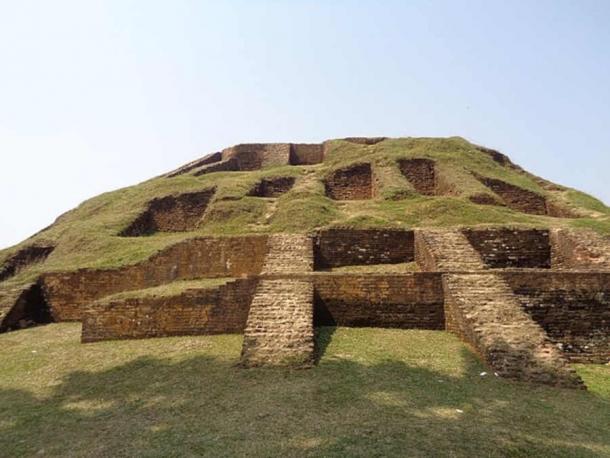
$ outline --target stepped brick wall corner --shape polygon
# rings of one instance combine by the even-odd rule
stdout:
[[[170,336],[230,333],[240,333],[244,330],[252,295],[257,283],[257,279],[239,279],[215,288],[191,289],[177,295],[166,297],[141,297],[117,300],[101,301],[90,305],[85,308],[83,315],[82,342],[92,342],[105,340],[128,339]]]
[[[548,230],[520,230],[508,229],[487,229],[465,230],[464,234],[470,243],[477,251],[486,265],[491,268],[551,268],[551,248]]]
[[[448,330],[456,334],[472,346],[489,366],[500,376],[517,380],[571,388],[584,388],[582,381],[570,367],[557,349],[548,339],[543,329],[524,311],[506,282],[498,275],[488,273],[444,274],[443,285],[445,292],[445,311]]]
[[[194,172],[194,176],[199,176],[211,173],[217,172],[221,172],[240,171],[238,159],[234,158],[230,158],[228,159],[219,161],[205,165],[200,168]]]
[[[175,196],[168,196],[154,199],[148,203],[147,209],[124,230],[120,234],[121,236],[134,237],[150,235],[156,232],[183,232],[193,230],[198,226],[200,220],[215,192],[214,188],[196,192],[182,194]]]
[[[444,329],[443,293],[440,273],[413,273],[411,274],[316,274],[313,278],[315,290],[315,323],[319,326],[347,326],[432,329],[437,330]]]
[[[576,231],[565,229],[555,229],[551,231],[550,242],[552,246],[552,258],[553,267],[559,269],[600,270],[610,270],[610,238],[602,236],[592,231]]]
[[[281,195],[289,191],[293,186],[295,182],[295,177],[276,177],[264,178],[256,184],[248,194],[249,196],[273,198]]]
[[[371,199],[373,196],[373,182],[371,165],[368,163],[363,163],[335,170],[325,181],[326,195],[332,199],[337,200],[360,200]]]
[[[502,274],[519,300],[522,307],[546,332],[550,340],[561,350],[565,357],[574,362],[607,364],[610,360],[610,272],[603,273],[545,272],[508,272]]]
[[[313,365],[314,355],[313,300],[313,287],[310,281],[306,281],[290,279],[261,279],[255,293],[251,304],[244,336],[241,359],[241,365],[245,367],[270,366],[286,366],[305,368]]]
[[[315,269],[356,265],[387,264],[412,262],[414,258],[414,238],[413,231],[386,229],[354,230],[337,228],[322,230],[315,235]]]
[[[417,158],[413,159],[403,159],[398,162],[400,171],[412,185],[418,193],[431,196],[436,194],[436,182],[435,163],[433,160],[422,158]]]
[[[195,160],[167,174],[166,177],[171,178],[184,174],[188,173],[198,168],[211,164],[219,162],[222,160],[222,155],[219,151],[215,153],[209,154],[200,159]]]
[[[137,264],[118,269],[97,270],[85,269],[73,272],[45,274],[42,278],[43,290],[55,321],[78,321],[82,319],[83,307],[98,299],[118,292],[148,288],[175,281],[191,279],[254,276],[260,274],[267,252],[267,236],[245,236],[241,237],[208,237],[192,239],[173,245],[147,260]]]
[[[439,271],[443,272],[454,271],[475,271],[485,269],[485,266],[480,256],[472,246],[462,232],[458,230],[417,230],[415,233],[415,260],[423,271]]]

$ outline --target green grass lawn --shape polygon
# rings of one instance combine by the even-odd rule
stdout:
[[[320,364],[312,370],[262,369],[243,370],[236,367],[241,347],[241,335],[189,337],[79,344],[80,324],[55,324],[0,335],[0,456],[214,456],[580,456],[610,456],[610,366],[577,366],[590,391],[561,390],[505,381],[491,375],[480,376],[486,369],[459,340],[445,332],[368,329],[324,328],[319,333]]]

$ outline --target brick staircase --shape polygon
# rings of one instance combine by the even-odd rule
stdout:
[[[466,274],[444,274],[443,279],[443,287],[445,291],[445,312],[447,329],[459,336],[474,348],[499,376],[549,385],[573,388],[584,388],[583,382],[569,366],[555,346],[549,341],[543,329],[538,326],[521,307],[507,283],[498,275],[490,273],[468,273]]]
[[[263,275],[307,273],[313,271],[313,243],[311,237],[298,234],[280,234],[270,236],[268,242],[269,249],[261,274]]]
[[[475,271],[482,270],[486,268],[478,252],[475,250],[461,231],[453,230],[419,230],[415,232],[416,260],[422,270],[427,271],[441,271],[445,272],[456,271]]]
[[[246,367],[287,365],[297,367],[310,367],[313,363],[314,342],[313,321],[313,286],[311,282],[306,281],[282,279],[272,280],[262,279],[257,288],[251,305],[244,335],[241,364]]]
[[[251,303],[243,341],[241,365],[245,367],[272,366],[311,367],[314,359],[313,297],[313,286],[311,281],[271,277],[311,272],[313,268],[313,244],[311,238],[303,235],[288,234],[270,236],[268,243],[269,251],[262,270],[260,280]]]

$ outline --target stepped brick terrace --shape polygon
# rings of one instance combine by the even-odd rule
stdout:
[[[610,237],[566,222],[587,217],[586,211],[560,199],[568,192],[529,174],[492,149],[474,147],[470,153],[506,174],[504,181],[479,170],[452,175],[441,154],[377,159],[375,155],[389,139],[349,138],[336,144],[242,144],[207,156],[155,180],[161,190],[176,182],[171,191],[140,202],[114,225],[102,226],[113,244],[131,243],[145,252],[149,243],[159,248],[134,261],[98,267],[74,264],[75,268],[43,268],[59,256],[71,257],[68,242],[48,236],[72,216],[61,217],[52,227],[6,255],[0,269],[0,329],[6,331],[54,321],[82,321],[82,342],[204,334],[243,333],[241,368],[274,366],[316,369],[315,327],[322,326],[374,327],[447,331],[459,336],[499,377],[569,388],[585,388],[570,364],[576,362],[607,364],[610,360]],[[381,213],[384,208],[408,216],[412,205],[435,205],[440,202],[460,216],[474,210],[516,218],[505,224],[412,225]],[[307,226],[302,218],[323,219],[328,212],[352,218]],[[331,148],[360,148],[352,161],[341,162]],[[360,226],[354,221],[379,219],[382,214],[386,222]],[[289,223],[304,227],[278,226],[282,214]]]

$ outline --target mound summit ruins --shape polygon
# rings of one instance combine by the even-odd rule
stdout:
[[[532,175],[499,152],[456,138],[349,138],[316,144],[242,144],[203,157],[174,171],[135,186],[97,196],[58,218],[52,225],[18,245],[0,252],[0,330],[7,331],[49,322],[82,321],[82,342],[201,334],[244,333],[241,366],[265,366],[312,367],[316,360],[315,326],[414,328],[452,332],[468,344],[497,375],[511,379],[571,388],[585,387],[570,362],[608,363],[610,355],[610,209],[592,197]]]

